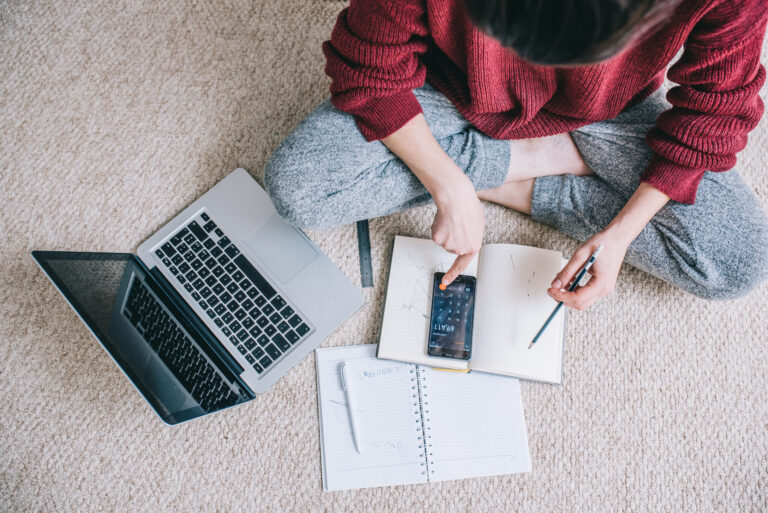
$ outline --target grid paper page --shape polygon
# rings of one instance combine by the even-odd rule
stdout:
[[[421,367],[422,390],[428,439],[430,481],[456,479],[531,471],[531,461],[518,379],[483,373],[462,374]]]
[[[532,349],[528,349],[529,343],[558,303],[545,293],[555,275],[564,266],[561,253],[542,249],[508,244],[485,245],[481,250],[475,320],[475,325],[472,360],[470,366],[474,370],[514,375],[522,378],[557,383],[561,383],[564,319],[565,309],[561,310]]]
[[[412,362],[438,367],[457,369],[467,369],[467,361],[429,356],[427,350],[433,278],[434,272],[447,272],[457,256],[447,252],[430,240],[396,236],[393,251],[381,332],[378,356],[382,358]],[[463,274],[477,277],[477,258],[474,258]]]
[[[423,449],[418,448],[420,443],[415,428],[414,411],[410,401],[410,381],[405,377],[400,395],[396,391],[396,387],[386,388],[386,394],[378,394],[377,398],[382,401],[391,395],[386,405],[375,403],[369,405],[391,411],[401,411],[400,421],[385,423],[386,429],[375,430],[366,423],[368,444],[360,454],[356,451],[350,422],[347,398],[343,388],[339,369],[342,362],[355,366],[376,364],[382,361],[375,358],[376,345],[372,344],[321,349],[316,350],[321,451],[324,490],[338,490],[426,482],[426,476],[422,474]],[[413,369],[414,365],[388,361],[384,363],[390,367],[397,366]]]

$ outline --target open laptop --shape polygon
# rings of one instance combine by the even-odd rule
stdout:
[[[236,169],[147,240],[133,254],[33,251],[34,258],[125,374],[166,424],[175,424],[248,401],[266,390],[317,346],[364,303],[361,291],[300,231],[281,219],[267,194],[244,169]]]

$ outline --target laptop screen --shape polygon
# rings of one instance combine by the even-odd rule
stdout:
[[[32,254],[45,271],[116,362],[165,422],[173,424],[248,400],[237,387],[223,376],[201,346],[192,329],[178,318],[166,305],[161,292],[156,288],[134,256],[130,254],[54,252],[37,251]]]

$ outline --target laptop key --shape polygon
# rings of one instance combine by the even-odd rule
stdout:
[[[286,306],[281,312],[281,315],[286,319],[290,318],[293,315],[294,311],[290,306]]]
[[[260,294],[255,300],[256,305],[260,307],[262,306],[266,303],[266,299],[262,296]]]
[[[226,274],[224,274],[218,278],[220,280],[222,284],[226,285],[230,283],[232,280],[230,276]]]
[[[211,257],[209,257],[205,262],[206,267],[209,269],[213,270],[217,265],[215,258]]]
[[[305,324],[303,323],[296,328],[296,332],[301,336],[303,336],[310,331],[310,328]]]
[[[158,258],[164,258],[164,255],[162,249],[157,249],[155,253]]]
[[[226,312],[222,317],[222,318],[225,323],[229,324],[234,318],[230,312]]]
[[[215,318],[216,316],[215,312],[210,308],[206,311],[206,312],[211,319]]]
[[[223,302],[228,303],[232,298],[231,294],[230,294],[226,291],[222,292],[219,297]]]
[[[199,278],[195,279],[192,284],[194,288],[199,290],[205,286],[204,282]]]
[[[216,247],[212,240],[211,239],[211,243],[214,247],[210,248],[210,252],[213,257],[218,258],[224,252],[217,245]]]
[[[218,228],[213,232],[218,236],[223,238],[224,234],[222,230]]]
[[[229,273],[232,274],[235,270],[236,272],[237,268],[235,264],[231,262],[225,266],[225,270]]]
[[[186,283],[185,282],[184,287],[187,291],[191,293],[194,289],[192,287],[190,283]]]
[[[203,250],[199,252],[198,256],[200,259],[200,260],[204,261],[210,257],[210,254],[204,248]]]
[[[280,314],[278,312],[274,312],[269,318],[271,322],[272,321],[273,324],[278,324],[281,320],[282,319]]]
[[[186,262],[182,262],[178,267],[181,272],[187,274],[185,273],[191,269],[191,267]]]
[[[255,358],[259,359],[260,358],[265,354],[265,352],[262,348],[257,346],[252,352]]]
[[[253,288],[251,288],[251,289],[247,291],[247,295],[251,298],[255,298],[258,294],[258,293],[257,289]],[[242,287],[242,284],[241,285]]]
[[[227,307],[230,311],[234,312],[239,306],[238,302],[233,299],[229,303],[228,301]]]
[[[261,328],[258,326],[253,326],[253,328],[251,328],[249,332],[254,338],[261,334],[262,332]]]
[[[279,348],[284,352],[290,349],[290,345],[286,339],[280,334],[276,334],[272,339],[273,341],[277,346]]]
[[[277,332],[276,328],[274,326],[270,325],[268,325],[264,330],[267,335],[271,337],[273,335]]]
[[[230,329],[226,326],[222,327],[222,334],[223,332],[225,336],[230,336],[231,334],[231,333]]]
[[[241,344],[242,345],[238,345],[237,348],[239,352],[244,355],[248,353],[248,352],[245,346]]]
[[[187,245],[191,245],[196,242],[196,241],[195,237],[191,234],[188,234],[188,235],[184,237],[184,241]]]
[[[299,340],[300,337],[292,330],[289,330],[285,335],[285,336],[291,344],[292,344]]]
[[[254,350],[258,347],[256,343],[253,339],[249,337],[248,339],[244,341],[244,345],[250,350]]]
[[[269,345],[270,339],[264,334],[263,334],[259,336],[257,340],[259,344],[263,347],[265,347],[268,343]]]
[[[167,257],[163,257],[162,260],[163,264],[167,266],[171,266],[171,261]]]
[[[250,354],[246,354],[246,356],[245,357],[248,362],[248,363],[252,364],[256,363],[256,361],[254,357]]]
[[[212,307],[214,307],[219,303],[219,299],[214,295],[210,295],[212,296],[208,298],[209,305]]]
[[[201,253],[202,248],[203,248],[200,242],[195,241],[192,245],[191,243],[191,250],[198,254]]]
[[[240,272],[239,270],[233,273],[232,276],[234,280],[239,282],[240,281],[244,278],[244,276],[241,271]]]
[[[301,318],[297,315],[295,315],[289,319],[288,322],[291,326],[295,328],[297,326],[302,323],[302,322]]]
[[[219,305],[215,307],[215,312],[220,315],[222,315],[225,311],[226,313],[226,306],[223,304],[219,304]]]
[[[235,258],[240,253],[236,246],[232,244],[231,245],[225,248],[224,250],[227,255],[231,258]]]
[[[201,278],[205,278],[209,276],[210,275],[210,271],[205,267],[201,267],[198,271],[198,273]]]
[[[245,299],[245,301],[242,301],[242,307],[246,310],[252,310],[250,309],[254,306],[253,302],[249,299]],[[236,297],[237,300],[237,294],[235,297]],[[245,296],[244,293],[243,296]]]
[[[218,282],[215,277],[216,276],[210,275],[205,279],[205,283],[210,287],[211,287],[215,286]]]
[[[248,314],[241,308],[235,312],[235,316],[238,320],[242,320]]]
[[[214,319],[214,323],[219,327],[223,327],[224,324],[223,321],[219,318],[218,317]]]
[[[253,286],[251,282],[249,280],[245,279],[243,280],[242,280],[240,284],[244,291],[245,289],[246,291]]]
[[[229,238],[225,236],[223,236],[218,240],[217,244],[219,247],[223,249],[231,243],[229,242],[231,242]]]
[[[229,257],[225,254],[221,254],[217,259],[217,260],[221,266],[225,265],[230,262]]]
[[[196,270],[196,271],[200,269],[200,268],[203,264],[202,263],[199,259],[195,259],[191,261],[190,262],[190,266],[191,264],[192,268]]]
[[[186,244],[182,242],[182,243],[179,244],[176,249],[182,254],[186,253],[187,252],[189,248]]]
[[[207,219],[204,219],[208,221],[203,227],[203,228],[206,232],[210,232],[216,229],[217,228],[216,224],[212,221],[211,221]]]
[[[190,270],[189,272],[185,274],[185,276],[190,282],[194,282],[197,278],[198,277],[196,272],[194,270]]]
[[[283,321],[278,324],[277,325],[278,330],[282,333],[286,333],[290,331],[290,326],[284,321]]]
[[[237,336],[239,340],[244,342],[245,341],[248,339],[248,334],[246,330],[245,329],[241,329],[237,334]]]
[[[219,266],[217,266],[212,269],[212,273],[217,277],[221,276],[224,272],[223,268]]]
[[[215,283],[213,287],[213,291],[218,295],[219,295],[225,290],[223,286],[219,283]]]
[[[188,226],[188,227],[200,241],[204,240],[207,236],[206,232],[204,231],[196,221],[192,221]]]
[[[193,298],[195,301],[199,301],[200,299],[200,295],[195,291],[194,290],[191,294]]]
[[[235,333],[237,333],[241,328],[241,324],[236,320],[229,324],[230,329]]]
[[[187,262],[192,262],[190,261],[195,260],[196,256],[193,251],[190,250],[184,253],[184,257]]]
[[[258,362],[265,368],[267,368],[272,362],[271,358],[267,355],[266,355]]]
[[[170,240],[170,243],[175,246],[179,245],[181,243],[183,236],[179,234],[175,234]]]
[[[257,325],[259,325],[259,327],[263,328],[269,324],[269,320],[264,316],[260,316],[256,321]]]
[[[256,370],[259,374],[263,372],[264,370],[264,368],[259,364],[261,363],[256,363],[252,365],[255,371]]]
[[[238,287],[237,283],[233,282],[227,286],[227,289],[230,293],[235,294],[236,291],[239,291],[239,287]]]
[[[174,275],[178,275],[179,271],[175,266],[170,266],[169,269]]]
[[[199,301],[200,306],[204,309],[207,309],[209,306],[205,300],[204,299]]]
[[[210,250],[211,249],[215,246],[215,242],[212,239],[208,238],[203,242],[203,244],[205,248]]]
[[[280,296],[279,295],[274,298],[273,298],[271,302],[274,307],[279,310],[283,308],[286,304],[285,300]]]
[[[212,293],[211,291],[207,286],[200,291],[200,293],[203,298],[208,298]]]
[[[210,218],[207,213],[203,212],[202,214],[201,212],[201,218],[205,221],[209,221],[210,219]]]
[[[282,353],[281,352],[275,345],[271,344],[269,344],[264,348],[269,356],[274,360],[278,359]]]
[[[245,293],[241,290],[238,290],[235,294],[234,296],[236,300],[240,301],[238,302],[243,302],[243,301],[246,297]]]

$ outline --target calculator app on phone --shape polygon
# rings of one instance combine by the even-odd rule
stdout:
[[[442,291],[440,287],[444,273],[435,273],[434,277],[428,348],[428,354],[434,356],[441,356],[468,360],[471,356],[473,322],[476,279],[471,276],[460,275]]]

